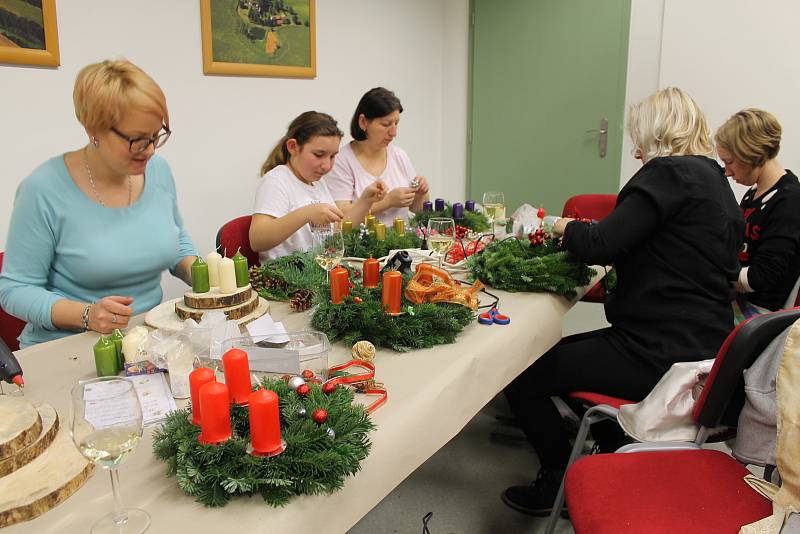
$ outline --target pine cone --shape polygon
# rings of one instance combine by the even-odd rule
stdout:
[[[308,309],[312,306],[312,294],[310,290],[301,289],[294,292],[291,297],[289,303],[291,308],[295,311],[304,311]]]
[[[251,266],[249,269],[249,273],[250,281],[252,288],[257,292],[261,291],[265,286],[264,280],[265,278],[264,274],[258,266]]]

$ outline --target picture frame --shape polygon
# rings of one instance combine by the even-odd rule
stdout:
[[[0,0],[0,64],[10,64],[36,66],[59,67],[60,61],[55,0],[28,1],[20,0]],[[40,8],[35,4],[41,4]]]
[[[297,78],[316,78],[316,33],[315,0],[200,0],[203,67],[204,74]]]

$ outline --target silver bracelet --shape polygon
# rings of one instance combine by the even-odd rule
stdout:
[[[83,311],[82,318],[82,326],[84,331],[88,331],[89,329],[89,317],[90,311],[92,307],[92,303],[86,305]]]

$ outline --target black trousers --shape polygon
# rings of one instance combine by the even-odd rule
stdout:
[[[611,327],[564,338],[516,378],[505,390],[507,398],[528,439],[538,454],[542,467],[554,470],[564,470],[570,455],[569,441],[560,414],[550,398],[576,391],[588,391],[636,401],[642,400],[661,378],[663,372],[651,363],[619,350],[607,338]],[[613,450],[624,435],[614,421],[594,424],[591,431],[602,450]]]

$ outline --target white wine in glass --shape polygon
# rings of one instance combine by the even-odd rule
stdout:
[[[442,268],[442,260],[454,243],[455,229],[455,224],[453,218],[431,218],[428,222],[427,230],[429,247],[438,255],[438,267]]]
[[[342,234],[340,229],[330,225],[323,227],[318,226],[313,228],[312,235],[312,249],[315,261],[326,271],[326,277],[329,281],[329,274],[332,269],[339,265],[344,255],[344,243]]]
[[[506,219],[505,210],[505,203],[504,194],[501,192],[487,192],[483,194],[483,202],[482,202],[485,213],[493,228],[495,222],[501,223]]]
[[[114,498],[114,511],[100,518],[91,528],[91,534],[140,534],[147,530],[151,522],[150,517],[145,511],[138,509],[122,508],[117,468],[135,449],[141,439],[143,428],[141,407],[132,382],[121,377],[103,377],[80,382],[71,389],[70,431],[73,440],[82,455],[95,464],[109,470]]]

